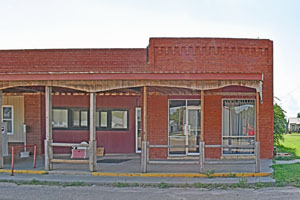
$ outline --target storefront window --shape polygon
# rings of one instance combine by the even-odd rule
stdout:
[[[68,128],[68,110],[66,109],[53,109],[53,114],[52,127],[55,128]]]
[[[224,100],[223,103],[223,133],[223,145],[254,145],[255,141],[255,100]],[[243,148],[223,148],[223,154],[253,154],[255,149]]]
[[[112,111],[111,114],[112,118],[111,119],[111,128],[114,129],[127,129],[127,111]]]

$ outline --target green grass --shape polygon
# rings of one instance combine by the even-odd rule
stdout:
[[[274,170],[273,177],[276,181],[276,183],[282,183],[285,185],[291,185],[295,186],[300,187],[300,163],[297,163],[293,164],[284,164],[274,165],[272,166]]]
[[[300,159],[300,134],[298,133],[294,133],[290,134],[285,134],[284,137],[284,141],[282,141],[280,145],[274,145],[277,146],[277,152],[286,153],[291,153],[292,156],[290,157],[277,157],[274,159],[281,160],[285,160]]]

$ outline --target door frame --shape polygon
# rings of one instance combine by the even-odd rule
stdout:
[[[176,99],[168,99],[168,128],[167,133],[168,141],[168,145],[170,145],[170,138],[169,140],[170,136],[169,137],[170,129],[170,101],[175,100],[184,100],[186,102],[185,104],[186,112],[188,108],[188,107],[191,108],[189,107],[199,108],[201,113],[201,103],[202,103],[200,98],[190,99],[178,99],[174,98]],[[195,155],[199,155],[199,153],[192,153],[176,154],[170,154],[170,148],[168,148],[168,156],[175,156],[173,157],[179,156],[177,157],[184,156]],[[187,102],[189,100],[196,100],[200,101],[200,106],[191,106],[187,106]],[[172,136],[175,137],[180,137],[185,138],[185,141],[187,136]],[[186,152],[186,147],[184,151]],[[186,144],[187,141],[186,140],[185,143]],[[201,135],[201,132],[200,133]]]
[[[138,111],[142,112],[141,111],[141,107],[136,107],[135,112],[135,136],[136,140],[135,145],[135,152],[137,153],[141,153],[141,150],[138,150]]]
[[[200,112],[200,118],[201,116],[201,105],[199,106],[186,106],[186,123],[188,122],[189,118],[188,119],[189,115],[188,114],[189,110],[199,110]],[[189,148],[187,146],[186,149],[186,155],[199,155],[199,152],[189,152]],[[189,135],[186,135],[186,144],[189,145]],[[197,125],[197,129],[200,124],[200,128],[201,126],[201,120],[199,125]],[[197,135],[197,137],[201,136],[201,129],[200,131],[200,135]],[[197,138],[196,139],[197,141]]]

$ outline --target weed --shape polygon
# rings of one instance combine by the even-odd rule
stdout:
[[[236,174],[234,173],[229,173],[228,176],[225,177],[229,177],[232,178],[236,177]]]
[[[24,185],[36,185],[53,186],[60,186],[64,187],[79,186],[90,186],[90,184],[87,184],[83,182],[74,182],[66,183],[62,182],[46,181],[41,181],[34,179],[33,179],[29,181],[18,181],[10,180],[4,181],[6,180],[0,181],[3,182],[13,183],[19,186]]]
[[[261,182],[259,182],[255,184],[255,189],[259,189],[265,186],[265,184]]]
[[[248,179],[244,177],[240,178],[239,177],[239,181],[237,186],[241,188],[243,188],[247,187],[248,183],[247,185]]]
[[[162,182],[157,185],[159,189],[164,189],[168,188],[172,186],[171,184],[167,184],[167,183]]]
[[[226,184],[221,184],[220,188],[224,190],[227,190],[228,189],[228,185]]]
[[[125,187],[130,187],[130,184],[125,182],[126,183],[120,182],[116,182],[112,184],[112,186],[120,188]]]
[[[210,171],[206,171],[204,174],[209,178],[213,178],[212,174],[216,173],[215,172],[215,170],[208,170]]]

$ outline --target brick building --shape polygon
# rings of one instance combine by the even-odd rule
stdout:
[[[193,38],[150,38],[148,47],[144,49],[52,49],[30,50],[0,50],[0,84],[2,104],[2,121],[8,123],[9,145],[24,143],[23,124],[26,124],[26,140],[28,144],[37,144],[39,154],[70,153],[70,147],[53,147],[51,143],[79,143],[83,141],[89,142],[90,148],[104,147],[106,154],[121,153],[140,153],[142,140],[154,145],[170,145],[166,147],[150,149],[150,158],[165,159],[174,156],[186,157],[199,154],[199,142],[202,141],[209,145],[225,145],[222,147],[205,149],[205,158],[219,158],[245,156],[254,154],[253,148],[240,147],[236,145],[248,145],[260,142],[260,158],[271,160],[273,147],[273,41],[262,39]]]

